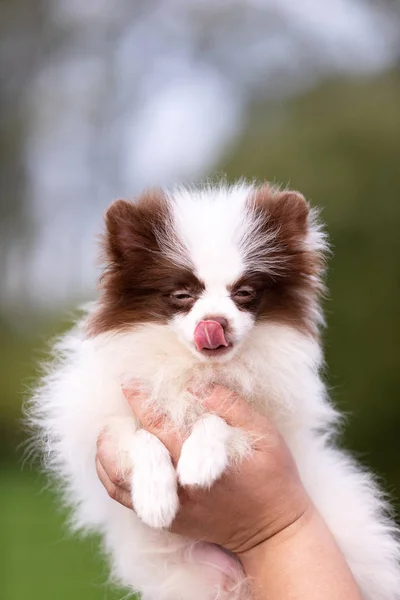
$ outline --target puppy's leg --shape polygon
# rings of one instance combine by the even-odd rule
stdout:
[[[134,510],[143,522],[153,528],[169,528],[179,508],[179,501],[177,491],[177,480],[175,471],[168,451],[157,437],[142,429],[137,431],[133,437],[130,450],[132,469],[131,483],[132,489],[132,498]]]
[[[238,458],[249,452],[249,445],[243,432],[230,426],[222,418],[208,413],[196,422],[190,435],[184,443],[177,468],[177,472],[180,483],[184,486],[195,485],[202,487],[210,487],[223,473],[228,466],[230,458]]]
[[[143,429],[139,429],[137,424],[132,418],[116,418],[109,421],[106,430],[106,437],[111,445],[109,452],[116,455],[117,467],[119,476],[130,479],[132,494],[133,507],[138,517],[147,525],[153,528],[169,528],[179,508],[176,473],[168,451],[158,438]]]

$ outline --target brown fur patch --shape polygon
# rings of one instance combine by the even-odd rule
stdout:
[[[106,233],[103,240],[103,248],[106,267],[100,283],[102,291],[99,308],[91,318],[88,327],[88,335],[96,335],[107,330],[121,330],[136,323],[153,322],[166,323],[175,313],[189,311],[194,302],[182,302],[171,296],[172,292],[180,289],[190,291],[194,299],[203,291],[204,285],[196,277],[191,269],[176,264],[162,252],[160,245],[167,236],[171,236],[169,207],[161,191],[146,193],[135,202],[120,200],[113,203],[108,210],[105,218],[106,226]]]
[[[106,233],[102,242],[106,266],[101,282],[102,294],[98,308],[88,323],[89,336],[112,330],[122,330],[138,323],[154,322],[166,323],[177,313],[188,312],[206,287],[194,274],[195,265],[180,266],[169,257],[164,247],[174,248],[180,244],[174,233],[168,202],[161,191],[146,193],[135,202],[120,200],[111,205],[106,215]],[[323,256],[306,243],[309,226],[309,207],[304,198],[296,192],[279,192],[265,184],[249,198],[247,208],[258,228],[243,244],[242,249],[247,267],[243,275],[229,287],[232,299],[240,310],[251,312],[258,321],[266,320],[288,324],[313,335],[318,334],[318,300],[322,289],[321,278],[324,265]],[[188,297],[177,297],[172,293],[178,290],[190,292]],[[179,248],[187,262],[191,260],[184,248]],[[238,291],[243,286],[250,289]]]
[[[286,323],[314,335],[318,332],[315,317],[318,306],[318,298],[323,288],[321,278],[324,268],[324,259],[320,252],[315,251],[306,244],[306,238],[309,228],[309,206],[301,194],[289,191],[279,192],[265,184],[249,200],[249,206],[254,218],[259,223],[255,243],[250,247],[247,258],[247,270],[243,275],[231,288],[232,296],[239,309],[251,311],[258,320],[267,320]],[[243,286],[248,286],[255,291],[249,297],[235,299],[235,291]],[[271,269],[260,269],[259,254],[267,256]]]

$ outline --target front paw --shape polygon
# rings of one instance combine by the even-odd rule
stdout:
[[[136,513],[143,522],[152,528],[161,529],[170,527],[179,509],[179,503],[177,488],[176,474],[167,450],[160,440],[146,431],[141,430],[135,434],[134,447],[132,451],[132,459],[133,465],[131,486],[133,507]]]
[[[179,506],[179,501],[175,485],[170,482],[155,480],[151,480],[143,474],[137,474],[132,477],[132,499],[134,510],[141,520],[147,525],[156,529],[162,529],[170,527],[177,513]]]
[[[197,486],[208,488],[221,476],[229,464],[228,449],[228,441],[231,434],[231,428],[219,417],[212,415],[205,415],[194,427],[192,432],[183,445],[177,468],[177,475],[182,486]]]

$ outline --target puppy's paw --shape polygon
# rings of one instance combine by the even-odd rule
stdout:
[[[141,520],[147,525],[156,529],[162,529],[170,527],[177,513],[179,506],[179,502],[175,484],[169,474],[164,473],[163,481],[155,479],[151,480],[142,474],[135,474],[132,478],[132,499],[134,510]],[[171,480],[166,483],[166,479]]]
[[[170,527],[179,509],[179,501],[177,491],[176,473],[171,461],[168,451],[158,438],[144,430],[140,430],[135,434],[132,455],[133,468],[132,473],[132,501],[135,512],[144,523],[153,528],[160,529]]]
[[[232,428],[227,425],[221,418],[214,415],[207,415],[195,424],[192,432],[183,445],[177,468],[177,472],[180,483],[184,486],[188,486],[195,485],[206,488],[211,486],[223,473],[229,464],[228,447],[228,441],[231,435]]]
[[[228,458],[225,446],[215,444],[213,449],[201,447],[190,437],[185,443],[183,447],[177,470],[179,481],[184,486],[195,485],[206,488],[211,486],[224,472],[228,464]]]

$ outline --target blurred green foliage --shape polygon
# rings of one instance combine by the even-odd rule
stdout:
[[[231,180],[243,176],[282,182],[300,190],[316,205],[321,206],[334,253],[329,265],[328,282],[330,293],[326,303],[328,327],[326,332],[327,376],[333,398],[349,416],[343,443],[384,478],[386,490],[400,492],[399,438],[400,408],[397,398],[400,387],[399,328],[400,270],[400,73],[393,72],[370,79],[330,81],[301,97],[277,104],[258,104],[253,107],[243,136],[224,159],[219,167]],[[21,472],[14,466],[22,453],[15,450],[24,437],[20,422],[22,398],[33,380],[48,336],[66,327],[59,318],[24,315],[18,323],[10,324],[0,313],[0,449],[4,462],[1,477],[1,539],[6,541],[2,595],[7,600],[69,598],[73,597],[90,599],[113,598],[113,592],[103,587],[108,572],[96,558],[95,543],[75,541],[66,536],[61,518],[48,490],[40,493],[43,483],[27,467]]]
[[[334,400],[349,416],[344,443],[356,452],[359,457],[385,478],[388,490],[400,490],[400,439],[398,431],[400,420],[400,354],[399,350],[400,320],[400,72],[396,71],[376,77],[327,82],[311,92],[290,102],[271,106],[254,106],[244,135],[233,152],[226,156],[220,167],[231,180],[241,176],[280,182],[302,191],[314,205],[321,207],[333,251],[329,264],[328,279],[329,294],[325,306],[328,326],[325,335],[328,380]]]
[[[17,469],[3,468],[0,472],[1,481],[0,504],[1,537],[6,549],[0,563],[1,582],[0,587],[0,597],[5,600],[19,600],[31,598],[66,600],[85,598],[85,600],[115,600],[123,595],[105,586],[108,575],[107,569],[100,559],[97,550],[97,540],[83,543],[66,534],[63,524],[65,515],[56,509],[53,496],[44,490],[45,482],[38,474],[25,472],[23,477]]]

